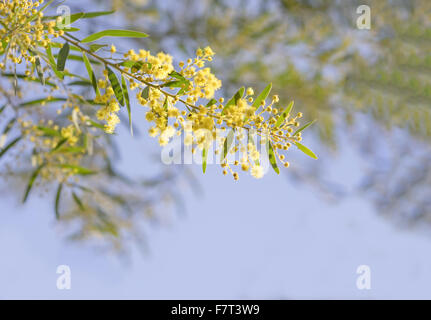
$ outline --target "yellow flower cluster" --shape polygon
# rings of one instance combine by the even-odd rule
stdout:
[[[98,120],[105,121],[105,131],[110,134],[114,133],[116,127],[120,121],[120,120],[117,114],[120,109],[120,107],[115,97],[114,91],[112,87],[108,85],[108,74],[105,70],[104,74],[106,79],[100,79],[98,85],[100,89],[105,89],[104,95],[97,95],[94,102],[104,104],[104,106],[98,110],[96,115]]]
[[[0,15],[2,19],[0,33],[2,49],[8,48],[9,53],[5,56],[17,65],[26,59],[28,71],[38,67],[33,53],[48,60],[47,64],[57,74],[50,47],[51,39],[61,37],[76,50],[81,50],[85,59],[87,55],[105,65],[104,77],[97,81],[91,67],[89,60],[84,60],[93,87],[97,93],[93,103],[102,105],[96,113],[97,120],[105,122],[104,126],[105,132],[113,134],[120,121],[119,115],[120,105],[130,107],[129,92],[138,89],[137,100],[142,106],[149,107],[145,119],[151,123],[150,136],[157,137],[160,146],[166,146],[173,137],[184,135],[185,145],[191,146],[193,153],[200,149],[206,157],[214,141],[219,144],[214,153],[219,155],[223,174],[231,174],[236,181],[239,176],[236,167],[243,171],[248,171],[256,178],[261,178],[265,172],[261,161],[262,147],[266,147],[270,163],[276,172],[278,172],[277,162],[281,162],[285,167],[289,166],[284,154],[294,143],[305,152],[303,146],[299,145],[302,129],[297,129],[302,114],[291,114],[292,104],[283,109],[276,105],[280,101],[276,94],[268,103],[267,98],[271,89],[271,84],[257,97],[253,88],[241,88],[231,99],[213,98],[223,84],[205,65],[212,60],[215,53],[210,47],[199,48],[194,58],[179,62],[179,68],[175,70],[172,56],[163,52],[154,55],[146,50],[130,50],[119,58],[116,47],[112,45],[110,49],[111,58],[104,58],[75,38],[65,34],[56,25],[63,18],[42,22],[43,14],[39,7],[43,4],[43,0],[36,1],[24,0],[7,0],[0,3]],[[68,146],[73,147],[80,141],[80,131],[77,116],[81,116],[81,122],[101,126],[82,114],[79,104],[75,102],[71,118],[73,125],[66,126],[61,129],[48,126],[48,133],[53,136],[45,142],[51,149],[63,139],[67,140]],[[46,47],[48,56],[37,52],[37,47]],[[68,93],[70,98],[86,101],[83,97]],[[238,160],[230,161],[231,154],[239,155]],[[121,82],[117,77],[116,73],[121,73]],[[58,79],[63,79],[65,73],[61,73]],[[39,67],[38,73],[44,73]],[[59,48],[59,42],[54,47]]]
[[[5,58],[19,65],[23,61],[30,63],[34,63],[36,59],[34,55],[30,52],[32,47],[35,48],[39,46],[45,47],[50,43],[52,38],[57,38],[65,32],[56,28],[56,21],[42,22],[43,12],[37,9],[44,3],[44,0],[35,1],[27,0],[5,0],[0,2],[0,16],[2,21],[0,31],[0,52],[9,51]],[[4,68],[6,63],[2,62],[0,67]]]
[[[212,60],[214,53],[210,47],[196,50],[196,58],[179,63],[180,69],[177,73],[172,66],[172,58],[161,52],[154,57],[147,51],[140,51],[139,55],[132,51],[127,52],[126,57],[137,63],[130,68],[125,68],[131,82],[131,89],[140,88],[137,98],[141,105],[149,107],[145,119],[154,125],[149,129],[150,136],[157,137],[161,146],[167,145],[172,137],[185,133],[184,139],[185,145],[193,145],[193,153],[197,148],[201,150],[208,149],[215,138],[220,136],[218,130],[228,132],[232,130],[238,133],[242,130],[254,130],[259,137],[261,145],[271,143],[271,152],[286,167],[290,165],[279,151],[287,151],[292,144],[301,140],[301,133],[293,135],[294,128],[299,126],[298,119],[302,117],[301,112],[294,116],[289,113],[279,113],[279,108],[274,105],[279,101],[278,96],[274,95],[269,105],[263,98],[256,107],[254,103],[254,90],[250,88],[237,93],[231,100],[225,103],[225,98],[213,99],[215,93],[221,86],[221,81],[212,74],[210,68],[205,67],[205,63]],[[244,144],[239,140],[244,139],[244,134],[239,134],[234,140],[230,149],[232,153],[240,152],[242,160],[232,163],[241,167],[242,171],[250,171],[253,177],[262,178],[264,170],[259,161],[261,154],[253,142]],[[231,173],[236,180],[239,174],[233,170],[224,153],[221,164],[224,174]],[[221,137],[219,142],[220,148],[214,152],[221,155],[225,152],[226,138]],[[198,104],[202,99],[211,100],[206,105]],[[184,106],[183,110],[179,109],[178,104]]]

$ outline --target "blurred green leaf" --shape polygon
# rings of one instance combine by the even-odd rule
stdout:
[[[87,37],[80,42],[85,43],[92,42],[104,37],[113,37],[134,38],[141,38],[148,37],[148,35],[144,33],[135,31],[123,30],[107,30],[99,32],[98,32]]]
[[[28,183],[27,186],[22,202],[25,203],[27,200],[34,183],[40,172],[45,165],[46,164],[40,164],[32,174]]]

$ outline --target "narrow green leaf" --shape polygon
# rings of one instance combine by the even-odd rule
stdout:
[[[58,165],[62,168],[66,169],[70,169],[75,173],[73,174],[82,175],[88,175],[95,174],[96,172],[87,168],[82,167],[74,165],[66,164],[61,164],[63,165]]]
[[[115,73],[108,67],[106,67],[106,69],[108,73],[108,77],[110,81],[112,87],[114,91],[116,97],[121,106],[124,106],[124,97],[122,88]]]
[[[59,79],[63,79],[64,77],[64,76],[63,72],[57,70],[57,65],[55,61],[55,59],[52,53],[52,50],[51,45],[52,47],[53,43],[50,43],[46,48],[47,58],[48,56],[49,63],[54,72]]]
[[[122,87],[125,100],[128,113],[130,130],[132,137],[133,135],[133,128],[131,111],[130,100],[129,98],[128,87],[125,79],[122,75],[121,80],[122,78]]]
[[[297,135],[299,133],[307,128],[316,122],[316,120],[312,120],[314,121],[311,121],[306,124],[294,132],[293,136]]]
[[[52,103],[60,101],[67,101],[67,99],[65,98],[55,98],[47,99],[49,98],[44,98],[42,99],[37,99],[25,102],[20,104],[19,106],[22,107],[26,107],[35,105],[45,103]]]
[[[204,147],[202,151],[202,169],[204,174],[205,174],[207,166],[207,159],[208,153],[205,147]]]
[[[57,136],[61,136],[61,133],[58,131],[54,129],[47,127],[39,126],[36,128],[40,131],[42,131],[45,136],[50,136],[52,137]]]
[[[299,150],[300,150],[307,155],[314,159],[318,159],[318,158],[310,149],[298,142],[295,142],[295,144]]]
[[[67,142],[68,140],[67,138],[63,138],[63,139],[59,141],[55,147],[51,150],[51,153],[53,153],[58,150],[61,146]]]
[[[37,74],[42,85],[45,85],[45,81],[44,76],[41,65],[40,60],[41,59],[37,56],[35,61],[35,65],[37,73]]]
[[[275,155],[272,144],[269,140],[268,145],[268,157],[271,165],[274,170],[277,174],[280,174],[280,171],[277,165],[277,163]]]
[[[206,107],[210,107],[218,102],[217,101],[216,99],[212,99],[207,103]]]
[[[57,190],[56,194],[55,203],[55,211],[56,219],[58,220],[60,219],[59,208],[61,194],[63,186],[63,185],[64,184],[60,183]]]
[[[7,145],[4,148],[0,149],[0,158],[10,149],[17,143],[22,139],[21,135],[20,137],[18,137],[13,140]]]
[[[75,202],[78,206],[81,211],[85,211],[85,208],[81,200],[74,191],[73,193],[72,191],[72,196]]]
[[[16,74],[16,75],[12,73],[1,73],[1,76],[4,77],[10,77],[8,78],[15,77],[15,76],[20,79],[23,79],[28,82],[41,82],[40,78],[39,77],[37,78],[32,76],[28,76],[24,74]],[[53,87],[57,86],[53,83],[45,80],[44,86],[45,85],[47,85]]]
[[[185,81],[181,80],[174,80],[176,81],[171,81],[166,83],[162,85],[162,87],[177,88],[181,88],[187,85],[188,80]]]
[[[107,45],[103,44],[91,44],[90,47],[90,51],[92,52],[96,52],[105,47],[107,47]]]
[[[13,128],[13,126],[17,121],[17,119],[16,118],[12,118],[7,124],[4,129],[2,134],[5,135]]]
[[[235,94],[226,104],[222,111],[222,114],[230,107],[233,105],[236,105],[239,100],[243,97],[245,90],[245,88],[243,87],[239,89]]]
[[[149,86],[147,86],[142,90],[141,95],[141,97],[144,99],[148,100],[149,94]]]
[[[232,129],[228,134],[224,142],[222,155],[221,158],[221,162],[223,162],[227,155],[229,151],[234,140],[234,130]]]
[[[57,70],[60,71],[64,71],[67,59],[69,55],[70,49],[70,47],[68,43],[66,42],[60,50],[59,53],[57,61]]]
[[[32,174],[28,183],[27,186],[22,202],[25,203],[28,198],[29,195],[35,181],[39,174],[41,170],[45,165],[46,164],[40,164]]]
[[[98,32],[89,36],[85,38],[80,42],[85,43],[87,43],[92,42],[104,37],[113,37],[134,38],[141,38],[148,37],[148,35],[144,33],[135,31],[123,30],[106,30],[104,31]]]
[[[88,125],[104,130],[104,125],[94,121],[90,119],[87,124]]]
[[[91,65],[85,53],[84,52],[82,53],[84,62],[86,68],[94,90],[97,96],[101,95],[98,87],[97,80]]]
[[[172,71],[169,75],[179,80],[186,81],[188,80],[184,77],[184,76],[179,73],[175,71]]]
[[[261,93],[254,101],[252,105],[255,109],[257,109],[261,106],[261,102],[265,100],[268,96],[272,88],[272,83],[271,83],[267,85],[267,86]]]
[[[292,101],[285,109],[280,116],[277,121],[273,128],[275,128],[279,127],[286,119],[289,115],[293,107],[294,103],[294,101]]]

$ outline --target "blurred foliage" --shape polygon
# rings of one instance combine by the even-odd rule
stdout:
[[[242,87],[228,100],[214,93],[221,88],[221,82],[206,64],[212,62],[214,53],[210,46],[193,46],[196,53],[174,65],[172,56],[163,52],[153,55],[147,50],[130,48],[130,39],[148,38],[146,33],[89,22],[101,18],[106,22],[115,21],[114,10],[91,11],[72,9],[58,1],[9,0],[0,4],[0,71],[1,123],[4,127],[0,140],[1,176],[14,182],[25,182],[22,202],[26,202],[31,194],[38,191],[56,191],[53,197],[55,217],[72,230],[71,238],[77,240],[100,240],[120,251],[131,235],[138,239],[142,224],[156,220],[155,210],[168,199],[179,200],[175,189],[179,168],[172,169],[149,182],[134,172],[130,178],[119,168],[118,148],[110,134],[115,134],[121,116],[128,115],[128,128],[133,136],[136,107],[146,107],[145,119],[152,127],[147,131],[151,137],[157,137],[160,146],[167,146],[175,136],[184,136],[184,147],[202,154],[202,169],[205,174],[209,150],[219,155],[223,174],[239,180],[239,171],[249,172],[255,178],[263,178],[265,161],[279,174],[278,164],[289,167],[285,153],[293,146],[315,160],[316,155],[302,143],[302,132],[315,122],[300,125],[301,112],[293,112],[293,102],[286,104],[280,113],[279,95],[270,95],[273,84],[267,84],[264,90],[255,93],[254,89]],[[111,44],[101,43],[106,37],[115,42]],[[128,47],[118,50],[116,44]],[[266,144],[267,152],[261,152]],[[235,162],[230,159],[236,154]]]
[[[139,0],[115,1],[111,5],[123,12],[130,24],[136,27],[152,27],[158,31],[149,40],[157,46],[175,47],[186,52],[190,44],[210,43],[216,52],[224,57],[218,67],[229,67],[233,72],[224,81],[225,86],[234,88],[238,83],[245,80],[257,87],[262,87],[272,78],[281,100],[287,101],[293,97],[311,119],[319,119],[314,129],[320,140],[333,150],[337,145],[337,132],[347,131],[354,132],[353,143],[364,156],[368,169],[364,174],[362,189],[373,199],[380,213],[390,212],[391,217],[407,217],[404,222],[413,216],[416,223],[428,223],[429,205],[427,200],[431,195],[428,177],[430,148],[431,120],[430,97],[431,57],[429,53],[431,42],[431,2],[426,0],[371,0],[367,1],[315,0],[197,1],[163,1]],[[339,186],[325,180],[319,169],[292,168],[292,176],[336,196],[343,194]],[[371,7],[371,30],[356,29],[357,7],[365,4]],[[401,175],[394,175],[391,169],[394,162],[409,162],[411,166],[400,166]],[[408,196],[421,193],[423,200]],[[403,146],[398,148],[387,148],[392,145]]]

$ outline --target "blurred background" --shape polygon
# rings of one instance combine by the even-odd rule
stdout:
[[[231,95],[241,86],[252,86],[259,93],[270,81],[283,102],[294,100],[296,110],[303,112],[307,120],[317,119],[317,123],[304,134],[304,140],[320,157],[315,161],[298,152],[291,152],[290,167],[277,176],[271,172],[259,181],[244,175],[236,182],[223,176],[218,166],[210,164],[204,176],[199,165],[165,166],[160,162],[160,146],[146,135],[145,111],[137,106],[133,109],[137,135],[131,138],[126,123],[109,142],[111,150],[105,164],[104,194],[115,202],[108,213],[113,225],[108,229],[95,229],[82,213],[73,209],[73,201],[62,210],[69,211],[64,221],[57,222],[52,212],[55,190],[44,190],[23,207],[14,195],[21,192],[19,177],[2,172],[2,222],[0,226],[0,298],[41,298],[250,299],[344,298],[351,299],[430,299],[431,259],[427,254],[430,249],[431,161],[431,82],[431,2],[424,0],[395,1],[288,0],[220,1],[78,0],[64,2],[75,12],[116,9],[115,16],[99,18],[81,27],[82,35],[108,28],[125,28],[147,32],[150,38],[115,43],[121,52],[133,48],[167,52],[173,55],[177,63],[193,55],[197,47],[210,45],[217,54],[211,68],[223,82],[224,97]],[[57,265],[69,265],[72,272],[72,290],[62,291],[56,289]],[[369,265],[371,272],[371,290],[357,290],[358,265]],[[360,4],[371,8],[371,30],[359,30],[356,24]]]

